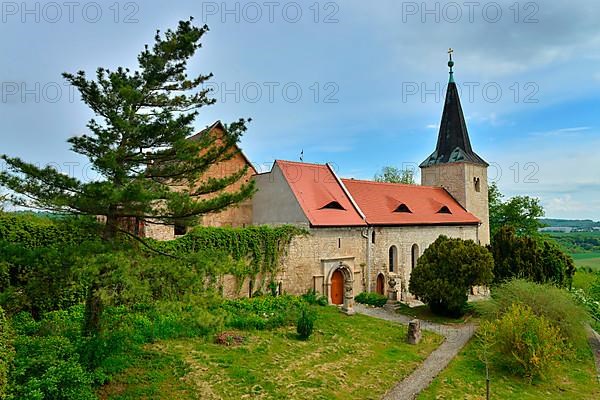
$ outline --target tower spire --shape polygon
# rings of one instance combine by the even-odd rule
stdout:
[[[449,59],[448,64],[450,75],[446,95],[442,118],[439,131],[437,145],[435,150],[421,165],[421,167],[457,162],[468,162],[487,166],[488,164],[472,150],[466,124],[461,105],[458,90],[453,75],[454,60],[452,59],[453,49],[448,49]]]

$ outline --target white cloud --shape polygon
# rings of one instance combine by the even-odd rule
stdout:
[[[588,126],[582,126],[579,127],[564,128],[546,131],[540,132],[531,132],[530,135],[535,136],[549,137],[566,136],[577,136],[581,134],[581,132],[588,131],[592,128]]]

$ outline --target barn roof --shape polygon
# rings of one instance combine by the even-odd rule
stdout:
[[[223,132],[227,132],[226,127],[220,120],[218,120],[212,124],[213,125],[208,126],[199,132],[187,138],[187,140],[199,140],[204,135],[211,132],[217,128]],[[247,165],[254,175],[258,173],[258,172],[252,163],[249,159],[236,143],[237,153],[241,155]]]

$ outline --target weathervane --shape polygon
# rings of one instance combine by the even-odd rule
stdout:
[[[450,69],[449,73],[450,75],[449,82],[454,82],[453,75],[453,70],[454,62],[452,59],[452,53],[455,51],[451,48],[450,47],[448,51],[449,57],[448,65]]]

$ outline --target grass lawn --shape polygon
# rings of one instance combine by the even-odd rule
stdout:
[[[313,336],[306,342],[297,340],[294,326],[270,331],[237,332],[246,337],[245,344],[230,347],[214,344],[211,338],[166,341],[147,346],[146,351],[134,361],[134,365],[100,390],[99,395],[104,399],[245,399],[378,399],[397,382],[414,370],[442,341],[440,336],[425,332],[423,342],[416,347],[405,343],[406,327],[362,315],[346,316],[333,307],[320,308]]]
[[[529,384],[526,380],[513,376],[502,370],[490,369],[491,387],[491,399],[513,399],[517,400],[538,399],[600,399],[600,385],[597,380],[593,356],[590,349],[588,356],[583,359],[562,362],[560,366],[545,380]],[[478,358],[475,340],[471,340],[453,361],[449,365],[417,399],[421,400],[462,399],[485,399],[485,366]]]

